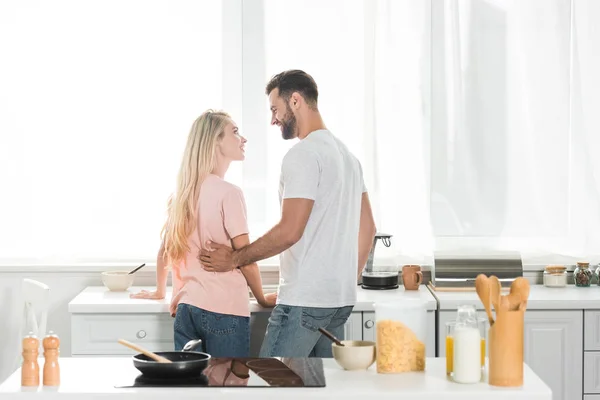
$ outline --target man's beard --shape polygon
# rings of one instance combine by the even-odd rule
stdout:
[[[284,140],[292,139],[296,137],[297,122],[295,117],[288,105],[284,118],[281,122],[282,130],[282,136]]]

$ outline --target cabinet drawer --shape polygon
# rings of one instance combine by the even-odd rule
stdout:
[[[583,398],[583,400],[600,400],[600,395],[584,395]]]
[[[72,342],[71,347],[73,355],[83,354],[94,355],[102,354],[125,355],[134,355],[133,351],[116,342],[121,338],[142,345],[151,351],[172,351],[174,347],[173,340],[173,323],[174,319],[166,314],[76,314],[72,316],[71,322]]]
[[[600,394],[600,352],[584,352],[584,368],[583,372],[584,378],[584,393],[589,394]]]
[[[584,313],[584,350],[600,351],[600,311],[587,311],[587,309]]]

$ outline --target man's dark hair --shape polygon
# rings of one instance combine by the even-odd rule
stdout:
[[[298,70],[287,70],[276,75],[271,78],[266,87],[266,94],[268,95],[275,89],[279,89],[279,96],[288,101],[291,96],[294,92],[300,93],[311,109],[317,109],[318,93],[318,89],[316,83],[312,77],[304,71]]]

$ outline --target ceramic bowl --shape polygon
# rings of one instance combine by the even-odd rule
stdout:
[[[342,340],[341,342],[345,346],[340,346],[335,343],[332,343],[332,349],[333,357],[340,366],[346,370],[366,370],[376,361],[376,344],[372,341],[362,341]]]
[[[131,287],[134,281],[135,274],[129,274],[129,271],[107,271],[102,273],[102,281],[105,287],[106,287],[111,291],[125,291]]]

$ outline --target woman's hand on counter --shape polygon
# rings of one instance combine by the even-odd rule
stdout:
[[[130,294],[130,298],[139,299],[145,299],[160,300],[165,298],[165,293],[157,290],[153,291],[141,290],[140,292],[136,293],[132,293]]]

